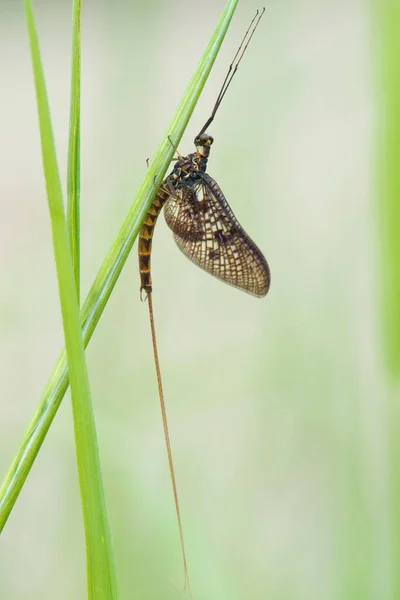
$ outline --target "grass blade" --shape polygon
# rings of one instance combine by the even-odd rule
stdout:
[[[72,51],[71,74],[70,112],[69,127],[68,167],[67,172],[67,222],[69,238],[78,302],[80,297],[80,95],[81,73],[81,47],[80,24],[81,4],[80,0],[73,0],[72,21]]]
[[[378,41],[379,97],[379,130],[378,196],[379,224],[378,237],[381,253],[381,270],[382,296],[381,309],[384,355],[389,380],[389,396],[386,406],[387,412],[385,416],[387,424],[389,509],[388,513],[389,529],[389,549],[391,576],[391,597],[396,598],[400,596],[400,573],[398,567],[400,556],[400,513],[399,422],[400,414],[399,407],[398,382],[400,374],[400,191],[400,173],[399,169],[400,147],[400,4],[393,0],[376,0],[373,4],[373,20]]]
[[[109,600],[117,597],[113,555],[98,453],[96,434],[83,341],[81,333],[80,318],[63,204],[62,192],[44,76],[33,12],[30,0],[24,0],[27,21],[36,91],[43,162],[51,224],[61,308],[69,368],[77,460],[86,538],[88,589],[88,596],[97,600]]]
[[[380,182],[379,199],[380,221],[381,226],[380,237],[383,253],[383,305],[384,339],[387,363],[391,374],[397,377],[400,375],[400,210],[400,173],[399,169],[400,149],[400,115],[399,111],[400,101],[400,5],[392,0],[379,0],[376,10],[377,21],[380,25],[379,29],[381,82],[383,87],[381,98],[380,117],[381,125],[380,156]]]
[[[136,238],[142,222],[153,200],[157,186],[162,180],[173,156],[173,149],[166,135],[171,135],[174,142],[178,144],[186,127],[212,67],[228,28],[238,0],[228,0],[220,19],[162,141],[150,165],[143,183],[138,192],[131,208],[118,234],[93,283],[82,309],[81,315],[83,342],[87,345],[100,318]],[[36,411],[22,440],[15,457],[0,489],[0,532],[4,526],[20,492],[69,384],[67,359],[65,349],[59,357],[45,389]]]

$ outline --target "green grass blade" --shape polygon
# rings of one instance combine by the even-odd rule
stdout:
[[[381,228],[381,242],[383,253],[383,304],[384,338],[387,362],[391,374],[397,377],[400,375],[400,215],[400,114],[399,110],[400,102],[400,4],[391,0],[379,0],[375,12],[379,25],[380,63],[381,81],[383,86],[380,111],[381,131],[381,151],[379,204]]]
[[[97,600],[109,600],[117,597],[113,555],[98,453],[96,434],[83,341],[81,333],[80,318],[63,204],[62,192],[43,70],[32,8],[30,0],[24,0],[31,52],[37,99],[43,162],[52,232],[53,246],[55,258],[64,331],[69,368],[78,470],[86,538],[88,589],[88,596]]]
[[[80,0],[73,0],[72,21],[72,47],[71,80],[70,108],[69,131],[68,163],[67,174],[67,221],[68,231],[78,302],[80,297],[80,96],[81,74],[81,47],[80,24],[81,4]]]
[[[389,524],[389,548],[391,576],[390,586],[393,599],[400,597],[400,572],[398,567],[400,556],[400,462],[399,429],[400,417],[398,387],[400,370],[400,168],[400,3],[394,0],[374,0],[373,5],[373,19],[378,45],[379,111],[379,133],[378,196],[379,224],[378,237],[381,253],[381,271],[382,295],[381,309],[384,352],[385,361],[390,380],[390,396],[386,406],[387,410],[388,476],[389,502],[388,518]]]
[[[100,318],[136,238],[142,222],[154,198],[156,187],[162,180],[173,156],[173,150],[167,138],[169,133],[175,143],[179,143],[212,67],[228,28],[238,0],[229,0],[172,120],[162,141],[150,165],[143,183],[138,192],[118,235],[100,269],[90,290],[82,309],[81,318],[84,344],[87,345]],[[58,360],[27,431],[22,440],[16,455],[0,489],[0,532],[4,526],[12,509],[69,384],[68,367],[64,349]]]

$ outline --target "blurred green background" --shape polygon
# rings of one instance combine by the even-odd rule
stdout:
[[[374,192],[377,114],[369,4],[360,0],[287,0],[268,3],[264,19],[210,132],[216,138],[208,166],[243,226],[264,252],[272,269],[272,286],[266,299],[258,300],[222,284],[191,264],[177,249],[162,217],[156,231],[153,259],[154,300],[159,347],[193,591],[196,599],[263,600],[396,599],[392,537],[396,511],[389,492],[393,473],[389,453],[389,401],[395,396],[386,374],[380,330],[379,230]],[[82,3],[82,298],[88,289],[126,213],[146,169],[146,160],[157,146],[223,8],[223,1],[136,1]],[[163,437],[146,305],[140,303],[138,267],[135,248],[87,351],[90,377],[122,598],[180,599],[181,563],[179,540]],[[0,473],[5,474],[63,343],[61,321],[43,176],[31,64],[22,3],[0,0],[0,198],[1,204],[0,385]],[[85,553],[70,404],[66,397],[0,540],[0,598],[9,600],[85,598]],[[69,107],[70,1],[35,2],[60,167],[65,181]],[[193,138],[208,117],[230,60],[257,4],[250,0],[241,4],[179,150],[185,154],[193,150]]]

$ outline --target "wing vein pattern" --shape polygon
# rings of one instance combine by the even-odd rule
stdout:
[[[217,183],[206,173],[198,173],[198,179],[175,190],[175,195],[170,195],[165,204],[164,213],[167,224],[173,232],[175,241],[182,252],[195,264],[217,278],[237,288],[259,297],[266,296],[270,285],[270,271],[264,256],[239,223]]]

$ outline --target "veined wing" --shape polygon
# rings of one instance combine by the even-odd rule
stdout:
[[[174,233],[175,241],[183,253],[194,263],[222,281],[256,296],[261,297],[267,294],[270,283],[270,272],[266,259],[238,222],[217,183],[206,173],[201,173],[200,178],[191,185],[177,190],[176,197],[170,197],[165,206],[164,212],[167,223]]]
[[[202,212],[203,205],[199,202],[199,195],[202,190],[201,181],[200,184],[191,185],[176,190],[176,196],[170,196],[165,205],[164,212],[165,220],[172,231],[181,238],[192,241],[199,241],[203,239],[204,235],[204,216]]]

